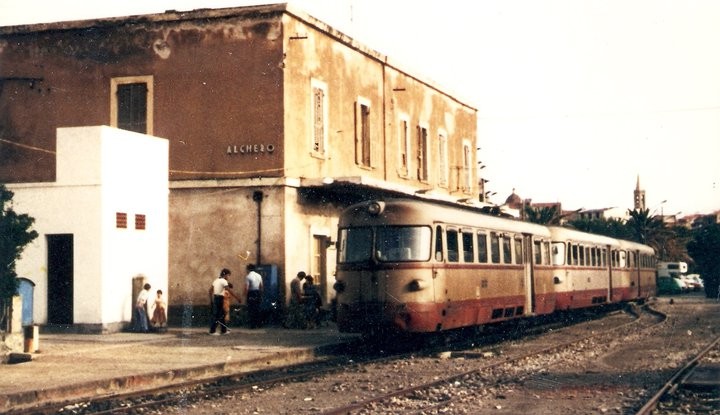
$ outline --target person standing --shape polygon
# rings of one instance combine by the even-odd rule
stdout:
[[[165,306],[165,303],[163,297],[163,290],[157,290],[155,299],[154,304],[154,308],[153,315],[151,319],[151,324],[157,329],[162,329],[166,325],[167,321]]]
[[[223,301],[224,323],[229,326],[231,318],[230,316],[231,304],[231,299],[234,298],[241,304],[242,302],[240,298],[232,291],[233,287],[233,284],[229,283],[225,289],[223,293],[224,298]]]
[[[134,332],[148,332],[149,330],[147,311],[147,302],[149,298],[151,285],[149,283],[145,283],[142,290],[139,293],[137,297],[134,310],[135,310],[135,317]]]
[[[306,282],[303,287],[303,303],[305,311],[306,324],[306,328],[316,328],[320,326],[320,310],[322,306],[322,300],[320,294],[316,285],[314,285],[314,281],[312,276],[307,276]]]
[[[249,319],[250,328],[258,328],[261,324],[261,303],[262,299],[263,283],[261,275],[255,271],[256,267],[254,264],[248,264],[247,269],[248,273],[246,277],[245,290],[246,301]]]
[[[305,328],[306,320],[304,311],[302,306],[303,298],[303,289],[302,285],[303,281],[306,277],[306,273],[301,270],[291,282],[290,287],[291,291],[290,296],[290,301],[288,309],[287,318],[285,324],[285,328]]]
[[[225,268],[221,270],[219,277],[214,280],[209,290],[211,297],[211,323],[209,333],[211,335],[219,335],[216,331],[218,325],[221,325],[221,334],[226,334],[228,331],[227,327],[224,323],[225,315],[224,306],[224,293],[229,284],[227,278],[231,273],[230,269]]]

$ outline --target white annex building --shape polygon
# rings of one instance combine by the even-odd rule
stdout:
[[[104,126],[93,127],[61,128],[57,129],[57,180],[53,183],[12,184],[7,186],[14,193],[13,208],[17,213],[27,213],[36,220],[33,227],[40,236],[25,251],[16,266],[24,304],[32,304],[29,310],[23,307],[23,324],[39,324],[49,326],[72,325],[78,331],[99,333],[123,330],[130,322],[138,283],[150,282],[153,293],[161,288],[167,297],[168,275],[168,140]]]

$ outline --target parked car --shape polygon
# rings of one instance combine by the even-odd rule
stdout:
[[[679,294],[688,291],[687,284],[678,276],[673,277],[658,277],[657,282],[658,294]]]
[[[687,275],[683,275],[682,278],[687,285],[690,290],[696,291],[704,289],[704,284],[699,274],[689,274]]]

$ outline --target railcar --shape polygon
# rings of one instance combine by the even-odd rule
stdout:
[[[556,308],[562,310],[589,307],[600,304],[614,303],[646,299],[655,293],[656,289],[654,279],[654,252],[652,248],[641,244],[578,231],[561,227],[551,226],[555,288],[557,301]]]
[[[336,290],[338,329],[343,332],[371,333],[389,330],[414,333],[433,332],[494,323],[517,318],[529,318],[565,309],[587,307],[622,300],[611,288],[611,261],[613,249],[619,252],[623,246],[615,239],[484,214],[475,209],[404,199],[369,201],[351,206],[341,214],[338,227]],[[639,250],[642,246],[626,245],[625,249]],[[618,272],[618,286],[622,285]]]

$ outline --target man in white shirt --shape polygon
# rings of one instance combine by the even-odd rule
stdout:
[[[209,333],[211,335],[219,335],[216,331],[218,325],[221,325],[221,334],[226,334],[228,331],[227,326],[223,323],[225,316],[223,305],[224,297],[224,292],[228,287],[229,284],[227,278],[232,272],[228,269],[225,268],[220,272],[220,276],[213,281],[208,293],[211,295],[211,315],[211,323]]]
[[[149,328],[147,314],[147,301],[150,295],[150,290],[151,286],[149,283],[145,283],[142,290],[139,293],[136,300],[135,309],[135,318],[134,331],[139,332],[148,332]]]
[[[262,276],[255,271],[256,267],[254,264],[248,264],[247,269],[248,273],[246,277],[245,291],[248,314],[249,318],[250,328],[255,328],[260,327],[262,320],[260,305],[261,306],[263,286]]]

